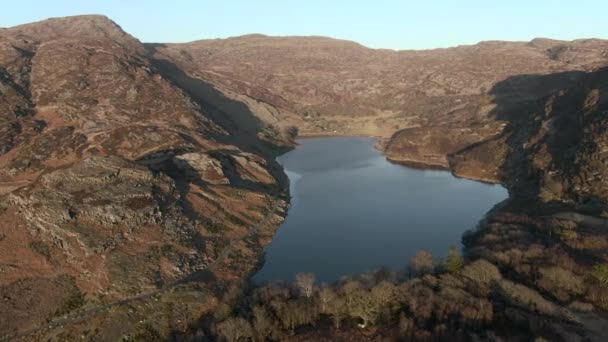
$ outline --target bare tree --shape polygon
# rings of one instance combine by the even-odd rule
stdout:
[[[339,329],[341,325],[342,320],[346,317],[348,313],[345,301],[341,297],[335,296],[328,304],[328,310],[332,317],[334,324],[335,328]]]
[[[253,327],[256,333],[256,340],[261,341],[265,341],[267,337],[271,336],[274,329],[274,323],[271,318],[267,311],[264,307],[260,305],[256,305],[252,310],[254,319]]]
[[[246,339],[252,337],[252,330],[249,322],[243,318],[238,317],[234,318],[230,318],[218,324],[217,329],[219,334],[224,337],[224,339],[230,342],[234,342],[238,341],[242,338]]]
[[[314,273],[306,272],[304,273],[300,273],[296,274],[296,283],[298,287],[307,298],[311,297],[313,292],[315,277]]]
[[[363,321],[363,327],[367,326],[376,322],[381,315],[383,311],[389,308],[394,297],[395,291],[395,286],[388,282],[384,281],[368,290],[369,289],[360,288],[353,291],[352,295],[353,301],[349,313],[353,316],[361,318]]]
[[[329,306],[330,303],[334,300],[335,300],[336,295],[334,291],[331,287],[325,286],[324,286],[320,289],[319,293],[319,297],[321,306],[321,312],[326,313],[327,313]]]
[[[427,251],[422,250],[417,252],[415,256],[410,259],[410,269],[417,274],[423,274],[431,272],[435,269],[435,262],[433,257],[431,253]]]
[[[376,317],[379,305],[372,296],[369,290],[361,288],[351,293],[352,301],[349,310],[349,314],[354,317],[358,317],[362,319],[363,323],[362,327],[366,327],[374,321]]]
[[[346,298],[346,306],[349,313],[352,308],[353,303],[354,299],[354,294],[356,294],[360,289],[361,291],[362,286],[360,282],[356,280],[350,280],[345,283],[342,288]]]
[[[292,332],[297,326],[310,324],[317,318],[317,312],[315,309],[316,304],[306,298],[299,298],[294,300],[290,300],[285,302],[275,302],[273,305],[279,319],[284,329],[287,329]]]

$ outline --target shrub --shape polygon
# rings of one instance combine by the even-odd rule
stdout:
[[[237,317],[235,318],[230,318],[218,324],[217,329],[219,333],[222,337],[228,341],[237,341],[242,338],[247,339],[253,337],[253,332],[250,323],[243,318]]]
[[[213,220],[208,220],[204,225],[206,230],[210,233],[215,234],[217,234],[225,230],[225,227],[219,223],[212,221]]]
[[[41,241],[32,241],[29,245],[30,249],[31,249],[39,254],[43,255],[47,260],[51,260],[51,253],[49,248],[48,245]]]
[[[590,275],[591,277],[599,282],[602,287],[608,287],[608,264],[600,264],[593,266],[592,271],[591,269]]]
[[[67,314],[72,312],[76,310],[84,305],[86,301],[84,294],[78,290],[77,290],[72,294],[64,301],[59,309],[55,312],[55,316],[59,316]]]
[[[497,267],[493,264],[484,259],[479,259],[471,263],[464,268],[462,274],[466,277],[478,283],[489,284],[502,278],[501,274]]]
[[[547,289],[562,289],[570,292],[574,294],[581,294],[584,289],[583,280],[571,272],[567,270],[557,267],[551,267],[549,268],[541,268],[540,272],[542,276],[540,283],[544,285],[543,287]]]
[[[567,241],[571,240],[575,240],[579,237],[576,231],[566,227],[561,226],[554,229],[553,232],[556,235],[562,240]]]
[[[127,337],[122,340],[129,341],[143,341],[156,342],[156,341],[160,342],[165,340],[157,330],[156,330],[151,324],[148,323],[138,326],[133,336]]]
[[[474,289],[479,293],[483,295],[487,295],[493,290],[494,284],[502,278],[501,273],[495,265],[483,259],[479,259],[467,265],[462,269],[461,273],[465,278],[469,280],[470,287]]]
[[[176,251],[173,245],[167,244],[163,244],[160,248],[160,255],[167,258],[171,256],[176,253]]]

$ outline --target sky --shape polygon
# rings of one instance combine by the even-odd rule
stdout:
[[[212,0],[164,0],[18,0],[3,4],[0,13],[0,27],[8,27],[53,17],[83,14],[103,14],[115,21],[126,31],[144,42],[186,42],[200,39],[219,38],[255,33],[279,36],[292,35],[318,35],[351,40],[373,48],[402,49],[427,49],[472,44],[485,40],[510,40],[525,41],[540,37],[568,40],[583,38],[608,38],[608,0],[513,0],[503,1],[481,0],[378,0],[370,1],[348,0]]]

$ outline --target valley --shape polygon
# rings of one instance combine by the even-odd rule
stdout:
[[[566,41],[535,39],[529,42],[488,42],[445,49],[410,51],[370,49],[353,42],[321,37],[274,37],[254,35],[177,44],[141,43],[107,17],[92,15],[50,19],[0,30],[0,340],[214,340],[241,329],[247,339],[333,340],[432,339],[481,340],[546,338],[552,341],[603,341],[608,305],[608,234],[603,230],[608,213],[608,89],[608,41],[593,39]],[[504,185],[510,198],[490,211],[463,236],[463,255],[432,261],[432,267],[416,268],[407,260],[398,261],[413,272],[367,273],[325,287],[279,284],[257,287],[249,282],[290,206],[289,180],[276,158],[295,148],[297,136],[360,136],[381,138],[378,147],[390,162],[448,170],[459,177]]]

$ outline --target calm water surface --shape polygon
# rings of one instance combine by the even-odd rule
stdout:
[[[280,157],[279,161],[285,168],[291,183],[292,206],[285,221],[266,250],[264,267],[252,278],[256,282],[280,280],[292,281],[297,272],[315,272],[319,281],[332,282],[344,275],[361,273],[386,266],[396,270],[403,269],[417,250],[426,249],[438,257],[445,256],[450,245],[459,245],[463,232],[475,226],[490,208],[507,197],[504,187],[455,178],[447,171],[417,170],[388,162],[373,146],[375,140],[368,138],[316,138],[301,140],[298,148]]]

